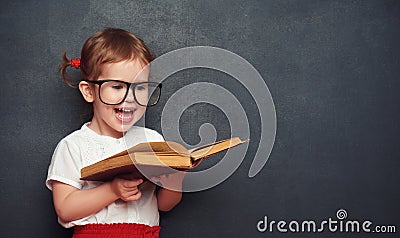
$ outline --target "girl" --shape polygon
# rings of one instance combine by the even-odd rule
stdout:
[[[159,215],[158,210],[165,211],[171,210],[181,199],[182,193],[161,188],[156,191],[156,186],[149,181],[137,180],[126,177],[117,177],[108,182],[80,181],[80,169],[121,151],[136,144],[147,141],[162,141],[163,137],[155,131],[143,127],[133,126],[143,115],[147,106],[154,105],[158,100],[161,88],[160,84],[148,81],[149,72],[145,68],[154,58],[141,39],[123,29],[106,29],[96,33],[85,42],[81,52],[81,58],[68,60],[64,52],[64,61],[60,70],[64,80],[68,85],[73,86],[66,76],[66,68],[70,66],[80,69],[81,77],[78,87],[85,101],[92,104],[93,110],[93,116],[90,122],[84,124],[81,128],[62,139],[56,147],[48,172],[46,184],[53,194],[53,200],[59,223],[66,228],[75,227],[73,237],[77,238],[90,237],[149,237],[158,237],[159,231]],[[165,186],[181,187],[183,178],[180,174],[161,176],[160,182]],[[149,95],[149,91],[155,92]]]

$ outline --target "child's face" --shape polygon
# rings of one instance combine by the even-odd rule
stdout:
[[[118,138],[122,137],[123,133],[129,129],[142,117],[145,112],[146,107],[138,105],[134,98],[132,90],[129,90],[127,97],[121,104],[115,105],[107,105],[102,102],[99,97],[99,85],[90,85],[93,87],[93,91],[95,95],[93,103],[93,110],[94,114],[91,125],[89,127],[97,132],[97,133]],[[148,81],[149,72],[144,70],[138,59],[133,61],[125,61],[105,64],[102,69],[102,73],[97,80],[105,80],[107,79],[118,80],[126,82],[144,82]]]

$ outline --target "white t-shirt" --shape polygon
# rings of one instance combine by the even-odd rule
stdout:
[[[51,190],[53,180],[67,184],[82,190],[98,186],[103,182],[84,181],[80,179],[80,169],[126,149],[139,143],[149,141],[164,141],[163,137],[157,132],[153,130],[141,127],[134,126],[120,139],[100,135],[87,127],[88,123],[82,126],[80,130],[75,131],[61,140],[55,150],[48,171],[48,175],[46,181],[46,186]],[[138,186],[142,194],[139,200],[131,202],[126,202],[118,200],[94,214],[84,218],[66,223],[58,219],[61,225],[67,228],[77,225],[112,223],[132,223],[145,224],[151,226],[155,226],[159,224],[159,216],[156,196],[155,191],[155,185],[147,181]]]

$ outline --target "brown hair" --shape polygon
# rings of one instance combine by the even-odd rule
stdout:
[[[111,28],[107,28],[96,33],[89,38],[82,47],[80,63],[80,67],[81,79],[85,79],[96,80],[101,74],[102,64],[109,63],[114,63],[126,60],[133,60],[138,59],[143,66],[144,66],[151,62],[155,58],[142,40],[133,34],[123,29]],[[66,56],[65,51],[63,54],[63,61],[60,66],[60,72],[62,77],[66,84],[72,87],[76,87],[66,75],[66,68],[71,65],[71,61]]]

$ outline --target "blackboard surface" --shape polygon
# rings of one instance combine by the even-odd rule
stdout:
[[[237,96],[248,116],[252,141],[243,162],[233,175],[217,186],[204,191],[184,194],[182,202],[171,212],[161,214],[162,237],[397,237],[400,229],[400,193],[399,187],[400,150],[398,137],[400,133],[400,2],[387,0],[323,1],[310,0],[298,1],[187,1],[3,1],[0,8],[1,140],[0,180],[1,186],[1,237],[70,237],[72,232],[58,225],[52,202],[51,193],[45,187],[44,182],[53,150],[60,139],[80,127],[84,120],[85,108],[78,92],[65,86],[57,73],[62,51],[66,50],[69,57],[79,57],[82,44],[93,33],[105,27],[125,28],[141,37],[157,56],[187,46],[210,46],[222,48],[240,55],[256,68],[267,84],[275,103],[277,120],[277,133],[273,150],[265,167],[253,178],[248,178],[248,172],[260,139],[260,119],[250,93],[229,75],[210,69],[191,69],[178,72],[166,80],[161,103],[146,113],[146,125],[160,131],[162,106],[181,87],[197,82],[217,83]],[[275,224],[274,230],[261,232],[256,226],[267,216],[270,221],[295,221],[314,220],[318,224],[331,218],[341,221],[372,221],[371,229],[378,225],[396,228],[398,233],[332,232],[327,228],[322,232],[279,232]],[[223,112],[216,105],[196,104],[187,109],[179,120],[182,137],[191,145],[199,142],[198,129],[204,122],[214,125],[220,139],[229,136],[230,129]],[[337,211],[347,211],[347,219],[342,220],[338,218]]]

